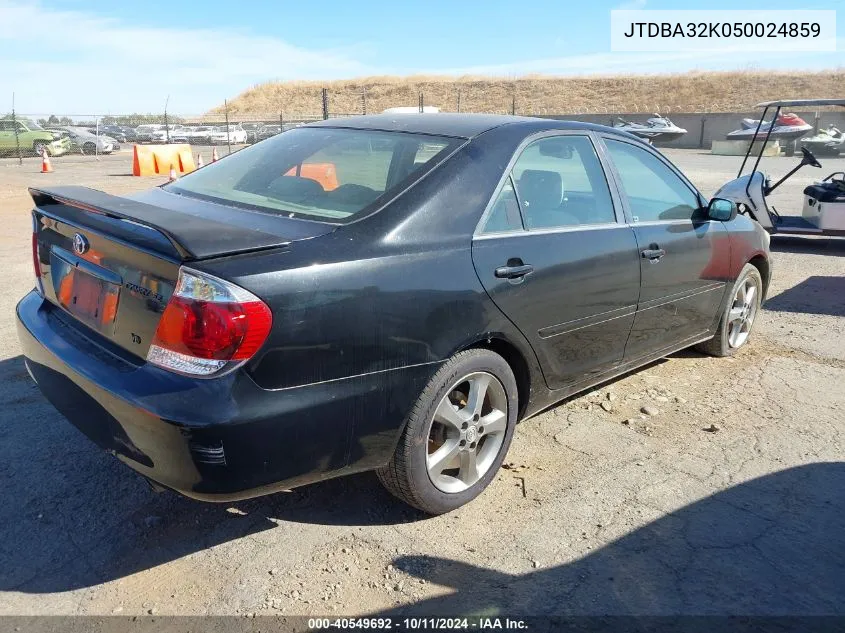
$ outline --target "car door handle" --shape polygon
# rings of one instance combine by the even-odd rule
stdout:
[[[516,265],[514,266],[503,266],[495,269],[495,277],[509,279],[517,279],[533,272],[535,268],[531,265]]]
[[[659,248],[655,245],[651,245],[650,248],[642,250],[641,253],[643,258],[655,261],[661,259],[666,253],[665,249]]]

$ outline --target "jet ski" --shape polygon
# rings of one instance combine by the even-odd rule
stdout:
[[[686,134],[687,130],[679,127],[672,123],[670,119],[657,114],[655,114],[644,123],[636,123],[627,121],[619,117],[613,128],[628,132],[642,138],[652,141],[669,141],[677,139]]]
[[[742,119],[741,128],[728,133],[726,137],[729,140],[748,140],[755,139],[756,132],[756,140],[764,140],[769,133],[769,140],[779,139],[784,140],[794,140],[800,138],[810,132],[813,128],[802,119],[793,113],[780,114],[772,121],[763,121],[758,132],[757,128],[759,121],[749,118]]]
[[[815,136],[806,137],[801,140],[801,146],[806,148],[811,151],[814,155],[821,156],[839,156],[840,152],[845,151],[845,134],[834,126],[830,126],[827,130],[821,130]]]

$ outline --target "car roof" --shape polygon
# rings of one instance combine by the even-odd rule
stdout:
[[[564,129],[587,130],[610,132],[626,137],[636,139],[637,137],[610,127],[584,122],[521,116],[461,113],[416,113],[412,114],[384,114],[336,118],[310,123],[303,127],[323,127],[380,130],[447,136],[470,139],[490,130],[506,125],[524,127],[527,135],[544,130]]]

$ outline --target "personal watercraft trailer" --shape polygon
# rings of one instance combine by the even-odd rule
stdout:
[[[805,188],[801,215],[780,214],[775,207],[767,204],[766,198],[791,176],[806,165],[821,168],[820,164],[811,151],[805,147],[801,147],[802,157],[800,163],[773,184],[767,176],[757,170],[773,129],[769,124],[767,131],[759,137],[765,141],[757,143],[750,143],[736,179],[725,184],[716,192],[715,197],[733,200],[742,211],[746,212],[770,233],[807,236],[822,235],[845,237],[845,172],[834,172],[818,183]],[[758,105],[763,111],[754,136],[756,138],[770,110],[774,109],[773,120],[777,120],[782,108],[796,106],[822,107],[827,106],[845,107],[845,99],[803,99],[766,102]],[[755,144],[759,151],[751,171],[742,175]]]

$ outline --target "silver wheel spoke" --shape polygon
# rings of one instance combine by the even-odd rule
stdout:
[[[484,429],[483,434],[486,435],[496,434],[504,432],[506,428],[506,417],[505,413],[497,409],[495,409],[480,419],[479,425]]]
[[[754,304],[756,292],[756,287],[752,286],[748,288],[745,296],[745,306],[751,308]]]
[[[470,382],[470,389],[466,409],[471,417],[480,416],[490,382],[490,378],[487,374],[482,374]]]
[[[741,319],[743,310],[743,308],[739,307],[734,307],[729,311],[728,316],[728,322],[731,323]]]
[[[466,421],[465,417],[461,414],[451,402],[447,396],[443,398],[435,413],[434,420],[444,425],[460,430],[462,425]]]
[[[455,467],[453,463],[460,451],[459,440],[449,440],[441,446],[433,453],[428,456],[427,462],[429,472],[438,475],[444,470],[451,467]]]
[[[477,461],[477,452],[473,449],[460,452],[460,458],[459,479],[468,486],[473,485],[480,477]]]

